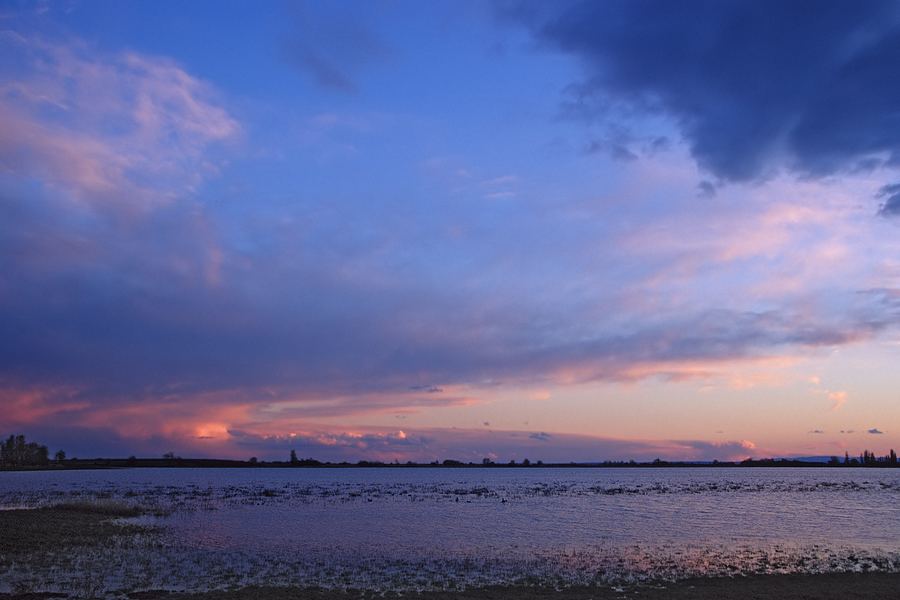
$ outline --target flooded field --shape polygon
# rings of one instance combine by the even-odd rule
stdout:
[[[0,473],[0,508],[35,507],[76,499],[115,501],[144,507],[146,515],[125,521],[149,527],[145,534],[112,537],[107,543],[64,551],[2,558],[10,576],[0,584],[0,592],[95,588],[107,591],[163,589],[198,591],[253,585],[282,585],[389,590],[451,589],[498,584],[537,584],[561,586],[722,575],[900,570],[900,473],[896,470],[850,469],[609,469],[575,468],[533,469],[324,468],[320,469],[141,469],[110,471]]]

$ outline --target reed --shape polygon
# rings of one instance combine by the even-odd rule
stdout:
[[[76,498],[51,502],[44,504],[41,509],[51,511],[65,511],[87,515],[93,515],[106,518],[127,518],[145,515],[160,517],[169,516],[174,511],[173,507],[159,502],[142,502],[138,503],[132,500],[101,498]]]
[[[88,498],[84,499],[75,499],[54,503],[46,507],[48,510],[63,511],[70,511],[107,517],[116,517],[127,518],[140,516],[149,512],[138,505],[121,500]]]

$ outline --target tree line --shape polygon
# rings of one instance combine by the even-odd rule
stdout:
[[[47,446],[41,445],[34,442],[26,442],[24,435],[10,435],[6,441],[0,442],[0,466],[5,467],[24,467],[45,466],[49,464],[49,454]]]
[[[714,461],[710,463],[702,463],[670,462],[657,459],[651,463],[621,462],[606,461],[592,465],[609,467],[648,466],[669,466],[673,467],[702,466],[805,466],[825,465],[830,466],[900,467],[896,451],[891,449],[887,455],[879,457],[866,449],[858,458],[851,458],[846,451],[843,460],[834,455],[826,462],[814,463],[783,459],[747,459],[739,463]],[[43,467],[51,465],[47,446],[32,442],[27,442],[24,435],[11,435],[4,441],[0,442],[0,468],[18,468]],[[288,464],[295,467],[310,466],[331,466],[331,463],[323,463],[312,458],[299,459],[295,451],[291,450]],[[435,461],[427,465],[420,465],[411,461],[407,462],[406,466],[467,466],[463,462],[449,459],[442,462]],[[181,462],[181,458],[170,452],[162,456],[169,463]],[[66,457],[65,451],[59,450],[54,456],[55,462],[61,466]],[[365,461],[359,461],[356,466],[387,466],[379,461]],[[139,460],[131,456],[124,466],[137,466]],[[486,458],[481,463],[485,466],[498,466],[491,460]],[[247,463],[255,466],[261,463],[253,456]],[[526,458],[520,465],[526,467],[533,464]],[[221,461],[211,460],[211,462],[240,463],[244,461]],[[575,463],[554,466],[580,466]],[[514,461],[510,461],[509,466],[520,466]],[[544,466],[543,461],[536,461],[536,466]],[[335,466],[353,466],[348,463],[341,463]],[[286,463],[271,463],[275,466]]]
[[[859,459],[849,457],[849,453],[845,452],[843,463],[836,457],[831,457],[828,464],[833,466],[841,464],[845,466],[851,466],[855,465],[860,466],[885,467],[895,467],[900,466],[896,452],[892,448],[887,456],[878,457],[872,452],[866,450],[860,455]]]

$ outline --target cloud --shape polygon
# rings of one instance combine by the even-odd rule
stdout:
[[[241,393],[227,394],[219,392],[161,398],[146,397],[143,401],[112,402],[100,407],[80,389],[34,386],[13,391],[0,389],[0,402],[8,409],[4,414],[4,427],[37,439],[44,439],[82,457],[119,456],[124,452],[141,456],[157,456],[172,450],[181,456],[246,458],[252,454],[264,460],[284,460],[292,448],[300,455],[334,462],[368,460],[429,462],[448,458],[479,463],[484,456],[520,461],[525,458],[547,462],[596,462],[606,460],[741,460],[758,451],[750,441],[715,443],[701,441],[628,439],[536,431],[507,431],[490,429],[488,424],[476,429],[405,427],[401,430],[388,427],[314,423],[303,413],[293,412],[274,399],[262,406],[258,398]]]
[[[674,3],[652,0],[557,3],[550,7],[531,4],[519,5],[514,17],[527,24],[541,43],[580,58],[586,70],[585,80],[572,84],[569,112],[616,123],[642,116],[666,116],[679,130],[699,165],[724,181],[750,181],[768,177],[781,168],[818,178],[838,171],[900,165],[900,122],[896,121],[900,92],[894,84],[895,67],[900,60],[900,11],[895,3],[875,1],[860,4],[831,1],[809,4],[774,0],[747,2],[707,0]]]
[[[812,434],[823,434],[826,432],[819,430],[812,430],[808,432]]]
[[[832,412],[836,411],[839,408],[847,401],[847,393],[843,391],[837,392],[832,392],[828,394],[829,398],[835,401],[835,403],[829,410]]]
[[[879,209],[879,215],[887,217],[891,217],[900,215],[900,183],[896,183],[883,186],[876,194],[877,198],[887,197]]]
[[[356,93],[357,85],[351,74],[361,67],[382,62],[392,55],[390,47],[370,29],[362,24],[366,20],[351,17],[367,7],[356,6],[339,8],[342,3],[336,2],[318,6],[295,3],[290,5],[295,27],[293,34],[282,42],[282,56],[287,63],[310,74],[318,85],[331,90],[346,93]],[[336,9],[340,14],[332,14]]]
[[[883,434],[883,432],[875,428],[868,430],[867,433],[872,434],[879,434],[879,435]]]
[[[435,386],[427,385],[417,385],[410,388],[411,390],[420,391],[424,391],[428,393],[442,393],[443,391],[442,389]]]
[[[265,449],[280,448],[301,448],[307,453],[313,452],[316,447],[320,450],[327,449],[333,454],[345,455],[352,453],[363,458],[370,454],[381,458],[391,452],[405,452],[408,445],[428,445],[429,439],[423,436],[409,436],[401,430],[386,432],[351,432],[333,433],[305,431],[286,435],[260,435],[232,429],[229,434],[240,447]]]
[[[7,77],[0,88],[0,157],[6,171],[37,179],[53,190],[68,194],[92,209],[131,217],[171,203],[173,196],[188,196],[215,168],[209,149],[238,135],[241,127],[218,102],[215,90],[168,59],[128,52],[114,54],[99,52],[81,40],[52,41],[5,32],[0,38],[0,50],[19,61],[23,68],[11,77]]]
[[[833,412],[837,410],[846,403],[848,396],[847,391],[840,391],[832,392],[822,389],[813,389],[812,392],[817,394],[828,395],[826,396],[835,403],[828,409],[829,412]],[[817,386],[819,385],[820,381],[818,377],[813,377],[806,380]]]
[[[221,223],[189,203],[157,208],[132,228],[120,230],[98,219],[72,218],[53,199],[23,187],[0,196],[0,250],[11,259],[0,263],[0,285],[16,293],[0,293],[0,324],[7,342],[0,350],[0,375],[11,389],[41,382],[49,386],[78,388],[77,399],[101,413],[117,405],[160,405],[163,401],[190,404],[214,413],[217,406],[254,406],[257,412],[237,424],[283,418],[350,422],[354,416],[409,414],[486,402],[503,386],[539,384],[541,390],[595,381],[630,382],[651,379],[721,383],[736,388],[775,384],[796,355],[868,338],[891,326],[900,304],[888,288],[850,296],[866,310],[827,308],[841,291],[780,294],[782,290],[745,293],[744,284],[723,290],[720,278],[681,274],[681,261],[672,258],[689,242],[685,257],[718,265],[719,239],[708,240],[696,221],[678,221],[658,231],[650,227],[624,247],[582,242],[595,230],[555,231],[559,218],[540,212],[523,245],[497,234],[485,244],[466,242],[464,256],[444,252],[440,241],[374,236],[373,251],[347,233],[381,227],[384,221],[360,218],[366,225],[295,215],[297,224],[260,220],[254,240],[264,239],[268,246],[257,254],[222,239]],[[771,232],[770,222],[794,229],[819,217],[797,209],[798,216],[774,211],[735,233],[753,253],[772,246],[752,237],[753,230]],[[744,273],[743,253],[724,242],[739,272]],[[790,245],[775,245],[779,263],[791,259]],[[72,399],[50,392],[45,401],[63,406]],[[544,236],[565,251],[539,246]],[[611,264],[591,260],[613,255]],[[409,262],[431,254],[422,265]],[[584,260],[584,270],[569,270]]]
[[[231,437],[230,454],[240,456],[252,453],[258,456],[285,457],[291,448],[299,454],[333,462],[366,460],[430,462],[447,458],[480,464],[485,456],[504,461],[529,459],[533,461],[554,462],[601,462],[605,460],[626,460],[651,461],[656,458],[668,460],[743,460],[759,450],[748,441],[716,443],[696,441],[638,440],[558,433],[504,431],[479,429],[413,428],[400,431],[384,428],[369,428],[314,425],[289,433],[268,434],[260,431],[234,429],[228,432]]]
[[[763,454],[773,454],[757,447],[754,443],[746,440],[721,442],[711,442],[695,440],[674,442],[681,450],[682,454],[687,460],[702,461],[720,460],[727,461],[737,461],[759,456]],[[678,455],[674,451],[671,455]]]
[[[700,197],[713,198],[716,194],[716,188],[714,184],[708,181],[701,181],[698,185],[700,192]]]
[[[137,53],[101,51],[79,40],[48,41],[7,33],[0,43],[16,69],[4,74],[0,96],[0,311],[0,390],[9,400],[8,422],[34,428],[58,407],[59,424],[171,443],[177,433],[207,445],[231,443],[227,430],[275,438],[287,434],[266,424],[395,419],[427,411],[483,404],[506,387],[549,389],[564,406],[567,386],[589,382],[700,381],[740,388],[774,384],[801,356],[873,337],[899,322],[898,292],[866,279],[876,269],[858,262],[846,239],[877,243],[869,228],[841,228],[826,204],[835,189],[814,182],[750,192],[709,180],[699,191],[717,195],[698,212],[696,171],[679,167],[665,171],[638,160],[624,166],[621,187],[591,176],[586,200],[574,199],[579,182],[542,183],[540,168],[518,177],[523,163],[480,168],[454,156],[430,165],[453,176],[438,183],[412,172],[409,186],[388,169],[371,181],[355,170],[336,173],[318,165],[270,162],[260,172],[228,150],[243,130],[216,89],[171,59]],[[360,120],[333,108],[299,120],[301,130],[346,132],[348,138],[395,128],[370,116]],[[590,138],[636,154],[666,151],[661,136],[606,127]],[[717,447],[645,443],[628,447],[671,457],[673,449],[721,459]],[[358,62],[321,53],[351,85]],[[588,455],[588,446],[554,435],[552,442]],[[517,202],[484,202],[484,194],[517,193]],[[611,442],[594,448],[592,456],[621,456]],[[522,434],[535,449],[548,445],[542,433]],[[226,190],[235,180],[256,178],[238,193]],[[315,31],[302,42],[319,53]],[[323,432],[337,440],[348,428]],[[492,437],[492,452],[507,448]]]
[[[125,236],[115,235],[81,247],[63,235],[51,251],[67,261],[46,271],[31,268],[36,256],[28,264],[8,263],[0,268],[4,281],[20,281],[21,293],[0,301],[0,319],[8,343],[0,351],[2,372],[22,384],[31,381],[77,385],[99,406],[173,396],[189,398],[201,392],[217,393],[222,404],[256,397],[260,406],[272,401],[259,392],[266,389],[298,415],[328,417],[469,405],[493,386],[509,382],[553,384],[581,383],[594,380],[631,381],[657,376],[676,381],[719,378],[782,350],[840,344],[864,335],[851,324],[826,325],[799,315],[720,310],[645,319],[640,313],[620,313],[616,328],[579,328],[578,336],[567,335],[569,326],[581,322],[575,312],[549,327],[546,318],[527,304],[501,304],[487,310],[477,301],[399,286],[370,288],[358,280],[348,285],[313,270],[285,268],[274,281],[263,270],[242,274],[242,286],[235,286],[237,264],[225,257],[218,286],[201,285],[208,248],[196,234],[202,224],[172,216],[150,227],[148,239],[159,239],[159,251],[145,254]],[[19,259],[39,253],[12,235],[2,240]],[[154,263],[169,257],[181,259],[181,272]],[[443,383],[409,386],[410,379]],[[27,222],[47,226],[37,215]],[[463,393],[460,386],[476,386]]]

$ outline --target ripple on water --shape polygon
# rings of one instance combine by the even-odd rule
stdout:
[[[163,526],[162,532],[117,540],[110,548],[88,548],[7,562],[6,591],[22,590],[38,581],[48,591],[101,586],[105,589],[152,588],[203,590],[232,585],[301,585],[382,589],[437,589],[515,583],[543,583],[560,586],[718,575],[900,570],[900,516],[894,508],[900,498],[900,473],[842,469],[517,470],[271,469],[225,471],[172,469],[160,474],[148,470],[82,474],[62,473],[55,479],[28,477],[0,481],[0,506],[35,506],[76,498],[120,499],[158,508],[168,517],[143,517],[141,522]]]

